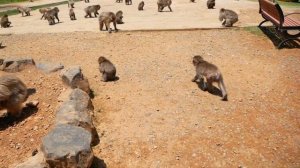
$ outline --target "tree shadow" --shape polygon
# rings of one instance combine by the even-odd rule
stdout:
[[[288,39],[282,34],[278,34],[274,26],[258,26],[258,27],[271,41],[276,48],[284,39]],[[292,40],[285,42],[282,46],[285,48],[292,49],[296,48],[300,48],[300,41],[299,39],[297,40]],[[296,42],[297,41],[299,42]]]
[[[6,129],[11,126],[15,125],[21,122],[27,118],[34,114],[38,111],[38,108],[36,107],[27,107],[23,108],[23,109],[20,117],[14,117],[12,116],[7,113],[6,116],[4,116],[0,117],[0,131],[2,131]]]
[[[206,81],[205,83],[204,80],[202,80],[194,82],[199,86],[197,87],[203,91],[206,91],[211,94],[217,96],[222,97],[222,93],[220,89],[214,86],[211,87],[213,88],[208,89],[204,88],[204,85],[207,85]]]
[[[105,162],[103,162],[105,161],[95,156],[94,157],[92,164],[90,168],[107,168],[107,166]]]

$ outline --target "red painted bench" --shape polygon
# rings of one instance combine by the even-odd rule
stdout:
[[[281,48],[282,45],[288,41],[293,40],[299,40],[300,35],[300,20],[297,20],[290,17],[290,15],[295,14],[300,14],[300,13],[292,13],[285,15],[284,15],[282,10],[279,4],[275,3],[270,0],[259,0],[259,5],[260,7],[259,12],[265,20],[260,23],[259,26],[260,28],[264,22],[270,21],[275,27],[278,33],[279,33],[285,37],[285,39],[281,41],[277,47],[277,48]],[[289,30],[295,30],[299,31],[297,34],[292,35],[287,32]]]

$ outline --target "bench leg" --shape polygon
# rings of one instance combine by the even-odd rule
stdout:
[[[264,20],[257,26],[260,27],[261,27],[262,24],[268,21],[269,20],[264,19],[266,20]]]
[[[295,40],[300,40],[297,38],[290,38],[286,39],[279,43],[279,46],[278,44],[277,49],[281,49],[282,45],[288,41]]]

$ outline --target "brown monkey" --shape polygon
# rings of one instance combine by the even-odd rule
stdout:
[[[172,11],[171,7],[172,1],[173,0],[158,0],[157,2],[158,8],[158,12],[163,12],[161,11],[165,8],[163,7],[168,7],[171,13]]]
[[[128,5],[132,5],[132,0],[125,0],[125,4]]]
[[[123,24],[124,23],[122,19],[123,19],[123,13],[120,9],[116,14],[116,23],[119,24]]]
[[[21,12],[23,17],[24,16],[24,12],[26,16],[30,16],[30,14],[31,8],[20,6],[18,8],[17,6],[17,10],[18,10],[20,14]]]
[[[23,102],[25,102],[27,98],[27,88],[23,82],[18,78],[14,76],[10,75],[6,75],[8,76],[1,76],[0,79],[0,109],[7,109],[8,114],[11,114],[12,116],[19,117],[21,113],[23,106]]]
[[[189,1],[194,3],[195,1],[196,0],[191,0]]]
[[[42,14],[41,21],[43,18],[46,19],[45,16],[46,13],[50,10],[52,9],[50,8],[42,8],[40,10],[39,8],[39,12]]]
[[[99,70],[102,75],[102,81],[106,82],[108,81],[112,81],[116,79],[116,69],[114,65],[106,58],[102,56],[101,55],[98,59],[99,66]]]
[[[45,16],[49,23],[50,24],[49,20],[54,20],[50,22],[54,22],[53,24],[55,24],[55,18],[58,20],[59,23],[58,12],[59,14],[59,9],[57,7],[53,7],[55,8],[48,10],[45,14]]]
[[[122,3],[124,1],[122,0],[116,0],[116,3]]]
[[[116,33],[118,30],[116,26],[116,15],[112,12],[102,12],[99,17],[99,21],[100,31],[104,30],[103,29],[103,25],[105,24],[106,30],[108,30],[109,33],[111,33],[110,24],[112,21],[114,26]]]
[[[215,5],[215,0],[207,0],[207,8],[209,9],[213,9]]]
[[[238,21],[238,17],[237,13],[231,10],[222,8],[221,7],[219,15],[219,19],[222,23],[223,26],[228,27],[232,27],[234,23],[236,23]]]
[[[75,13],[73,9],[71,7],[69,10],[69,15],[71,20],[76,20]]]
[[[138,10],[141,11],[139,10],[143,10],[144,5],[144,1],[141,1],[138,6]]]
[[[197,55],[193,57],[193,65],[195,66],[196,70],[196,74],[192,81],[195,82],[199,79],[202,83],[204,81],[204,77],[206,78],[207,84],[207,86],[204,82],[204,89],[211,89],[213,85],[212,86],[213,82],[217,82],[220,89],[222,93],[222,100],[227,101],[227,94],[223,79],[223,77],[220,71],[217,66],[206,61],[205,61],[201,56]]]
[[[68,7],[72,6],[70,7],[73,8],[74,8],[74,4],[75,4],[74,0],[68,0]]]
[[[98,14],[99,16],[98,10],[100,10],[101,6],[99,5],[91,5],[93,6],[89,6],[84,9],[85,13],[86,13],[85,17],[86,19],[89,15],[90,19],[92,17],[92,13],[94,13],[94,15],[96,18]]]
[[[10,27],[11,23],[8,19],[8,15],[6,14],[4,14],[1,19],[1,27],[6,28]]]

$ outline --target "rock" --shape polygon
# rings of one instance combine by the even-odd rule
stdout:
[[[46,163],[48,163],[50,167],[70,168],[71,167],[82,168],[86,168],[90,167],[93,160],[93,152],[90,145],[91,143],[91,134],[83,128],[65,124],[61,124],[63,125],[58,125],[42,139],[41,151],[43,152]]]
[[[32,157],[31,157],[26,161],[22,163],[15,166],[10,167],[13,168],[47,168],[47,164],[45,163],[43,158],[43,154],[41,152],[37,154]]]
[[[81,68],[77,66],[62,71],[61,76],[64,84],[65,84],[73,89],[78,88],[82,89],[84,91],[89,94],[91,93],[91,92],[88,80],[84,78],[83,73],[82,75]]]
[[[29,58],[24,58],[26,59],[11,59],[3,60],[2,64],[0,66],[0,70],[7,72],[18,72],[24,70],[27,66],[34,65],[35,65],[35,63],[33,59]]]
[[[98,144],[99,140],[99,137],[95,128],[92,121],[91,114],[94,108],[90,99],[88,95],[83,91],[79,89],[74,89],[70,95],[68,100],[63,103],[57,111],[55,120],[55,124],[57,125],[64,124],[68,124],[84,128],[85,129],[91,133],[92,137],[92,144],[94,145]]]
[[[50,73],[58,71],[64,68],[65,67],[61,64],[45,63],[38,63],[36,66],[37,68],[41,70],[45,73]]]

